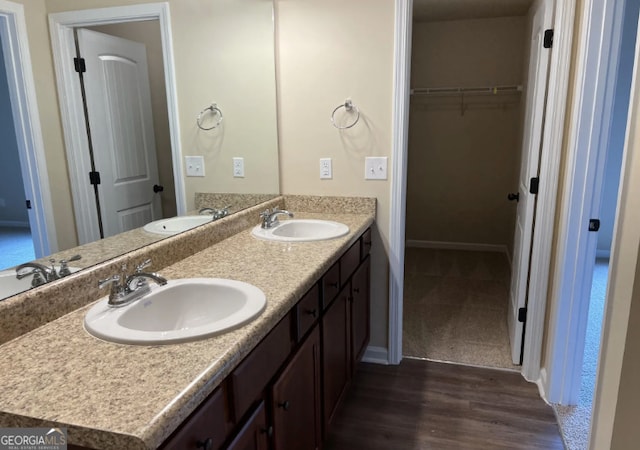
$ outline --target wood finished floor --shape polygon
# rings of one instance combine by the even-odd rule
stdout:
[[[562,450],[563,446],[553,411],[539,396],[536,385],[524,381],[520,374],[503,371],[419,360],[406,359],[398,366],[386,366],[362,363],[327,439],[324,450],[495,449],[527,449]]]

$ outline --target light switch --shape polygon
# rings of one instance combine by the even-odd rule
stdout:
[[[204,177],[205,175],[204,156],[185,156],[186,170],[186,175],[190,177]]]
[[[380,180],[387,180],[387,157],[365,157],[365,179]]]
[[[239,177],[241,178],[245,176],[244,165],[244,158],[242,157],[233,157],[233,176],[235,177]]]

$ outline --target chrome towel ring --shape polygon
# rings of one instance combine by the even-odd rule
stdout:
[[[216,103],[212,103],[210,106],[204,109],[198,114],[197,119],[197,126],[201,129],[207,131],[216,128],[221,124],[223,120],[223,116],[222,111],[218,108]],[[204,127],[202,124],[202,118],[204,114],[208,112],[209,110],[213,115],[217,115],[219,117],[217,121],[213,126],[209,127]]]
[[[331,121],[334,127],[338,129],[348,129],[354,126],[358,123],[360,116],[360,112],[358,108],[351,100],[352,99],[347,99],[344,104],[340,105],[333,110],[331,117]],[[355,119],[351,124],[344,126],[340,126],[336,124],[335,119],[335,115],[337,111],[343,107],[347,112],[351,112],[355,110],[356,115]]]

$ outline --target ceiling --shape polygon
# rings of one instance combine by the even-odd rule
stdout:
[[[422,22],[487,18],[498,17],[525,16],[534,0],[414,0],[413,13],[413,17],[414,21]]]

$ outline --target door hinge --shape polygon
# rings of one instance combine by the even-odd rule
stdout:
[[[590,219],[589,221],[589,225],[588,230],[591,232],[595,232],[599,231],[600,227],[600,220],[598,219]]]
[[[518,322],[522,322],[522,323],[526,322],[527,310],[526,306],[522,308],[519,308],[518,313]]]
[[[26,200],[26,208],[28,209],[32,209],[31,200]]]
[[[85,59],[83,58],[76,58],[78,57],[74,58],[74,63],[75,71],[79,73],[84,73],[86,72],[86,68]]]
[[[539,189],[539,177],[534,177],[530,179],[530,190],[529,190],[531,194],[537,194]]]
[[[553,43],[554,31],[553,29],[548,29],[544,31],[543,46],[545,48],[552,48]]]
[[[90,184],[94,185],[98,185],[101,184],[100,175],[100,173],[96,171],[91,171],[93,172],[89,172]]]

